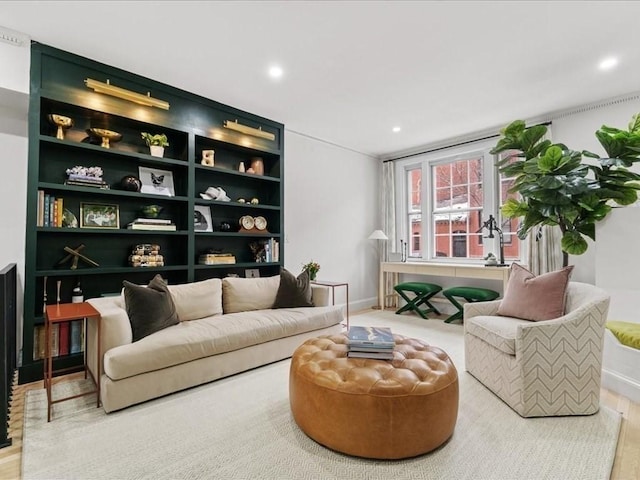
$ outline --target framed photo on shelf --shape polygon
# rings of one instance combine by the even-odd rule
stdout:
[[[198,232],[213,232],[213,228],[211,215],[211,211],[209,206],[201,205],[195,205],[194,216],[194,230]]]
[[[119,209],[118,205],[112,205],[89,203],[80,203],[80,228],[94,228],[115,229],[119,229]]]
[[[139,166],[139,178],[142,184],[140,191],[141,193],[145,193],[173,197],[175,194],[172,172],[153,168]]]
[[[258,278],[260,277],[260,273],[259,269],[245,269],[245,278]]]

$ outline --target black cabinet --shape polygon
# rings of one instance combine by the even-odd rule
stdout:
[[[159,272],[171,283],[182,283],[232,275],[245,276],[248,269],[265,276],[276,275],[285,258],[281,236],[284,229],[283,192],[283,125],[176,88],[40,44],[32,44],[31,87],[29,118],[29,151],[23,344],[19,382],[23,383],[42,378],[43,366],[38,356],[38,328],[43,322],[44,303],[70,302],[72,289],[80,281],[85,298],[120,293],[124,279],[143,285]],[[87,87],[86,79],[93,79],[169,102],[169,110],[144,105]],[[158,267],[133,267],[130,256],[135,246],[143,244],[157,245],[163,261]],[[143,207],[156,204],[161,210],[157,218],[176,225],[169,230],[130,228],[131,222],[148,216]],[[100,167],[102,186],[70,181],[69,170],[76,167]],[[152,156],[140,133],[165,134],[168,142],[162,157]],[[79,355],[60,353],[54,368],[80,365]],[[224,190],[229,202],[204,198],[210,188]],[[124,177],[138,177],[144,185],[140,192],[122,184]],[[240,219],[247,216],[260,219],[262,229],[241,227]],[[72,120],[60,131],[52,120],[54,114]],[[73,269],[73,255],[62,263],[72,250],[81,253],[98,266],[79,258]],[[99,135],[105,130],[117,133],[107,147]],[[213,164],[203,164],[203,151],[213,151]],[[45,216],[45,204],[58,214]],[[244,127],[240,129],[224,127],[230,122]]]

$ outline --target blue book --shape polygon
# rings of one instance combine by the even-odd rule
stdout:
[[[44,201],[44,217],[43,226],[47,227],[50,226],[49,215],[50,217],[50,196],[49,194],[45,194]]]
[[[393,347],[395,343],[391,330],[387,327],[375,327],[353,326],[348,329],[348,341],[349,345],[365,347],[376,347],[381,348],[388,347]]]
[[[75,320],[71,322],[70,335],[70,354],[83,352],[82,336],[83,320]]]

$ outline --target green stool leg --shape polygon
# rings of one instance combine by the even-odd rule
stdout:
[[[440,313],[428,300],[438,292],[429,292],[421,294],[417,294],[412,300],[401,290],[397,290],[397,292],[407,303],[395,312],[396,314],[400,314],[410,310],[414,311],[424,319],[429,319],[426,315],[427,313],[434,312],[439,315]],[[419,306],[425,304],[429,307],[425,309],[420,309]]]
[[[458,311],[448,317],[445,321],[445,323],[450,323],[456,320],[461,320],[463,317],[463,306],[451,295],[446,292],[443,292],[443,295],[456,307]]]

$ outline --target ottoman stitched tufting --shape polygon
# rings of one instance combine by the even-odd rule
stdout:
[[[382,459],[397,459],[411,457],[426,453],[441,445],[451,437],[457,420],[458,402],[458,377],[456,368],[443,350],[416,339],[395,335],[394,359],[389,361],[347,357],[348,345],[344,334],[311,338],[295,350],[291,362],[289,383],[290,403],[294,420],[309,437],[328,448],[354,456]]]

